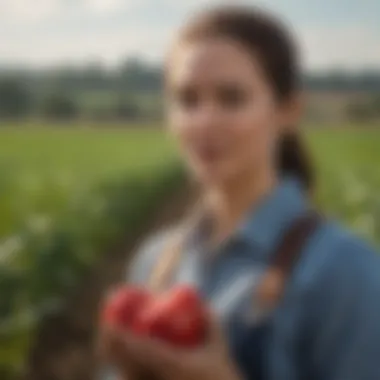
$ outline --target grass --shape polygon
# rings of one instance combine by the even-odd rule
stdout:
[[[16,130],[10,129],[0,129],[1,142],[0,157],[0,164],[4,167],[17,173],[23,173],[28,172],[40,176],[53,175],[62,172],[73,175],[77,175],[86,181],[96,180],[113,175],[117,175],[124,171],[139,173],[146,170],[148,166],[159,164],[172,157],[173,150],[169,146],[161,131],[143,130],[96,130],[64,129]]]
[[[380,186],[380,129],[352,129],[348,130],[342,129],[327,130],[323,129],[315,131],[308,131],[307,139],[312,151],[317,173],[317,198],[319,203],[325,211],[346,224],[361,235],[379,244],[380,240],[380,196],[378,190]]]
[[[0,129],[0,203],[0,237],[11,233],[25,215],[43,211],[57,212],[64,204],[61,198],[69,194],[85,193],[97,184],[125,175],[136,178],[149,176],[156,168],[173,160],[175,155],[172,147],[161,131],[152,129],[133,129],[125,130],[113,128],[94,130],[81,129],[74,125],[73,128],[50,129],[46,128],[32,129],[4,128]],[[342,218],[355,227],[357,220],[377,218],[377,193],[376,189],[380,188],[380,130],[361,128],[352,129],[317,129],[309,130],[306,135],[312,150],[318,173],[318,200],[328,212]]]
[[[89,191],[94,186],[100,183],[125,176],[136,178],[148,177],[159,168],[166,165],[174,160],[174,152],[168,141],[160,131],[145,130],[105,130],[55,129],[40,129],[36,130],[7,128],[0,130],[0,171],[2,175],[0,179],[0,237],[10,233],[15,226],[14,218],[21,213],[20,217],[36,212],[55,212],[59,208],[64,207],[64,201],[60,198]]]
[[[0,348],[0,377],[6,379],[20,370],[28,347],[40,319],[44,315],[62,307],[63,296],[74,289],[84,274],[102,254],[117,241],[135,233],[171,187],[175,187],[182,179],[172,146],[160,131],[141,130],[25,129],[5,128],[0,130],[0,340],[7,343]]]
[[[72,128],[33,128],[29,129],[9,127],[0,129],[0,173],[4,173],[0,179],[0,238],[11,233],[25,216],[47,211],[54,213],[65,207],[61,198],[69,194],[87,193],[95,185],[121,176],[136,177],[148,177],[156,168],[174,160],[175,154],[174,149],[161,131],[147,128],[125,130],[116,128],[89,130],[73,125]],[[377,190],[380,186],[380,129],[367,129],[362,125],[360,128],[336,128],[307,130],[306,136],[312,150],[318,174],[318,200],[329,213],[342,219],[362,233],[380,240],[377,224],[378,216]],[[374,227],[368,227],[372,223]]]

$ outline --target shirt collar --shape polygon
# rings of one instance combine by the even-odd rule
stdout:
[[[285,230],[301,215],[311,207],[301,183],[293,177],[288,177],[282,179],[277,186],[259,205],[255,205],[255,208],[249,212],[242,224],[238,227],[236,232],[232,238],[233,241],[241,241],[249,245],[258,246],[264,254],[272,252],[275,248]]]
[[[278,184],[261,202],[248,212],[242,223],[238,227],[223,247],[228,248],[232,245],[242,243],[252,249],[251,251],[256,253],[259,252],[264,256],[269,254],[274,250],[280,239],[284,230],[290,226],[292,222],[310,208],[310,204],[306,196],[300,181],[293,177],[284,177]],[[207,218],[202,218],[199,222],[197,226],[190,235],[188,241],[188,247],[201,247],[207,235],[208,227],[208,222]]]

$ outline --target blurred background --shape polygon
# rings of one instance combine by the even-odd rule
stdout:
[[[0,0],[0,379],[69,380],[94,378],[95,364],[92,351],[99,297],[109,286],[122,278],[127,260],[139,240],[151,230],[174,219],[190,200],[185,177],[174,148],[164,135],[163,83],[162,64],[166,49],[177,28],[192,11],[220,2],[200,0]],[[294,29],[303,53],[306,106],[303,126],[319,175],[316,199],[325,211],[376,244],[380,242],[380,3],[375,0],[336,0],[325,5],[318,0],[269,0],[263,3],[244,2],[261,5],[282,15]]]

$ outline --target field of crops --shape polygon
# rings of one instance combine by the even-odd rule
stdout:
[[[26,129],[0,128],[0,340],[5,343],[0,346],[0,379],[7,379],[7,374],[18,369],[38,321],[42,314],[61,307],[61,295],[74,288],[83,274],[108,247],[128,233],[133,234],[168,190],[180,182],[181,172],[173,149],[160,131],[147,129],[108,129],[94,130],[74,128],[48,129]],[[361,234],[380,244],[380,130],[330,130],[323,129],[306,132],[315,159],[319,182],[317,198],[327,212],[341,219]]]
[[[380,129],[364,129],[348,130],[343,129],[308,131],[307,136],[312,152],[316,167],[318,184],[316,194],[318,202],[327,213],[343,222],[358,233],[380,245],[380,149]]]
[[[117,241],[135,233],[162,197],[181,180],[181,172],[170,145],[159,131],[54,129],[50,130],[15,130],[9,129],[0,129],[0,341],[0,378],[6,380],[9,372],[17,371],[39,319],[46,313],[61,307],[62,296],[75,287],[86,271],[98,257]]]

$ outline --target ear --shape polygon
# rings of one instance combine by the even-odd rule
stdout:
[[[304,107],[305,103],[305,94],[302,92],[297,92],[289,97],[289,99],[284,102],[281,123],[283,130],[283,134],[294,133],[297,128],[302,117]]]

